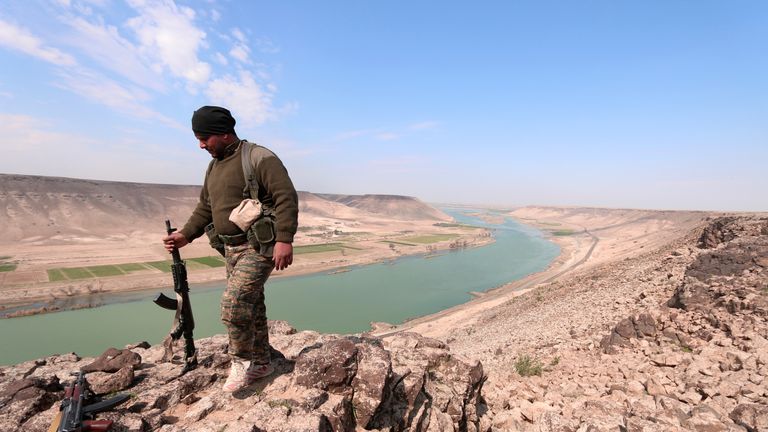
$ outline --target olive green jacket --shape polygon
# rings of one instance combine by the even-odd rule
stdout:
[[[229,214],[244,198],[245,180],[242,167],[241,154],[243,145],[241,141],[232,153],[221,159],[214,159],[208,169],[197,206],[185,225],[180,231],[190,242],[204,234],[206,225],[213,222],[218,234],[229,235],[236,235],[243,232],[229,220]],[[273,152],[261,146],[254,145],[251,156],[254,166],[253,172],[258,181],[259,189],[258,199],[264,207],[274,209],[276,241],[291,243],[298,227],[298,195],[283,163]]]

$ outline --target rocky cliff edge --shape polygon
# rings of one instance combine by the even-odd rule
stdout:
[[[196,431],[245,431],[420,430],[424,431],[477,430],[483,410],[481,391],[484,375],[481,363],[454,356],[442,342],[407,333],[384,340],[362,336],[323,335],[309,331],[297,332],[283,322],[269,322],[276,373],[232,395],[220,391],[230,364],[226,351],[226,337],[218,336],[197,341],[200,364],[198,368],[179,378],[180,364],[161,362],[163,347],[145,344],[120,350],[110,349],[97,359],[80,359],[76,354],[60,355],[0,369],[4,384],[0,390],[0,430],[46,431],[56,413],[66,385],[73,380],[71,373],[83,368],[94,392],[103,396],[125,391],[132,396],[128,402],[109,412],[99,414],[99,419],[114,419],[113,431],[131,430]]]

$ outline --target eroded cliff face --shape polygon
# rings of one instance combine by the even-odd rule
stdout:
[[[0,428],[4,430],[46,431],[57,411],[64,384],[73,380],[68,374],[84,367],[94,392],[104,395],[127,391],[133,396],[127,403],[98,417],[116,421],[113,430],[218,431],[338,431],[359,429],[378,430],[477,430],[483,410],[481,391],[484,376],[481,364],[452,355],[444,343],[407,333],[384,340],[362,336],[338,336],[296,331],[283,322],[270,322],[276,374],[231,395],[220,391],[229,369],[225,337],[219,336],[198,341],[200,367],[179,378],[180,365],[161,362],[162,347],[143,345],[121,350],[110,349],[97,359],[80,359],[74,354],[55,356],[2,369],[3,386],[0,392]]]

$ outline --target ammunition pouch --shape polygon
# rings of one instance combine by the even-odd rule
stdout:
[[[216,231],[213,223],[209,223],[205,228],[205,232],[209,240],[209,243],[211,247],[219,252],[223,257],[225,254],[224,244],[219,236]]]
[[[246,233],[248,241],[253,248],[261,255],[270,258],[273,256],[273,251],[276,237],[275,232],[275,222],[273,216],[266,214],[262,214],[251,226]]]

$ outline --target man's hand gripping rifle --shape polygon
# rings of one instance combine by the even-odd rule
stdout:
[[[193,338],[194,320],[189,295],[189,289],[185,262],[181,258],[178,249],[174,247],[172,251],[173,263],[171,267],[176,295],[176,299],[170,298],[161,293],[155,298],[154,303],[163,308],[176,311],[173,326],[169,336],[165,339],[164,344],[166,349],[164,359],[172,360],[172,344],[184,335],[185,343],[184,365],[181,375],[193,369],[197,366],[196,350]],[[167,218],[165,222],[168,236],[177,230],[171,227],[170,222]]]
[[[113,423],[109,420],[93,420],[96,414],[110,409],[121,404],[131,397],[126,394],[120,394],[108,399],[87,404],[93,396],[86,380],[84,372],[80,371],[75,381],[66,388],[64,398],[61,403],[59,412],[55,418],[48,431],[53,432],[109,431]]]

